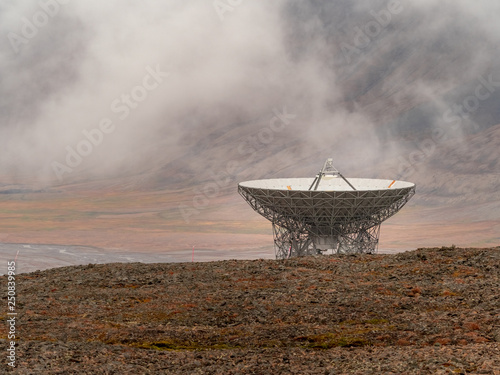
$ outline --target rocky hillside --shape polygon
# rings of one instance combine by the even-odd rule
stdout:
[[[109,264],[68,267],[17,275],[18,342],[16,374],[160,374],[371,374],[498,374],[500,370],[500,323],[498,286],[500,281],[500,247],[485,249],[442,248],[419,250],[393,255],[330,256],[301,258],[283,261],[266,260],[163,264]],[[8,327],[3,324],[0,334],[5,345]],[[6,290],[6,277],[2,276],[2,290]]]

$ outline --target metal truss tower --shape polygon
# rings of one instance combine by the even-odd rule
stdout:
[[[320,254],[330,250],[334,253],[373,253],[377,251],[381,223],[399,211],[415,193],[415,185],[409,182],[371,179],[347,179],[334,168],[332,160],[328,159],[321,170],[315,178],[254,180],[240,183],[238,187],[239,193],[253,209],[272,223],[276,259],[283,259],[300,256]]]

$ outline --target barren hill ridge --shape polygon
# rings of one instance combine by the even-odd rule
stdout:
[[[201,263],[144,264],[140,263],[73,266],[17,275],[19,341],[16,374],[162,374],[460,374],[498,374],[500,370],[500,299],[498,290],[500,271],[500,248],[464,249],[452,247],[417,250],[393,255],[328,256],[297,258],[284,261],[266,260],[235,260]],[[5,340],[7,333],[5,324],[0,335]]]

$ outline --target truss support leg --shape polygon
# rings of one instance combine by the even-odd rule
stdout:
[[[359,230],[358,232],[339,236],[339,245],[337,253],[342,254],[359,254],[366,253],[371,254],[376,253],[378,248],[378,244],[380,232],[380,224],[373,227]]]
[[[274,243],[276,259],[286,259],[299,256],[303,256],[317,254],[317,253],[312,240],[303,228],[298,228],[291,230],[281,227],[273,223],[273,231]]]

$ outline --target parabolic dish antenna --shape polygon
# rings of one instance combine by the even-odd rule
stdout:
[[[253,209],[272,222],[276,259],[284,259],[292,257],[319,254],[330,250],[334,253],[374,253],[377,249],[381,223],[399,211],[415,193],[415,184],[403,181],[378,179],[346,178],[333,167],[332,159],[327,159],[322,169],[315,178],[288,178],[255,180],[238,183],[238,192]]]

